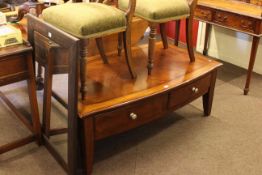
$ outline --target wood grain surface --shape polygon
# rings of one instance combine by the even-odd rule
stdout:
[[[243,15],[252,17],[260,19],[262,19],[262,10],[261,6],[248,3],[231,0],[199,0],[198,3],[198,5],[208,6],[214,8],[231,12],[236,13],[240,13]]]
[[[163,93],[187,83],[193,79],[198,78],[202,75],[204,75],[209,72],[220,66],[221,64],[215,61],[208,59],[196,53],[196,61],[190,64],[188,55],[186,50],[174,46],[170,46],[170,49],[164,50],[160,42],[156,46],[156,53],[155,68],[152,72],[152,76],[148,76],[147,71],[147,45],[133,48],[133,59],[138,77],[134,80],[130,79],[128,70],[126,70],[125,65],[124,58],[119,57],[114,54],[109,57],[109,64],[107,65],[103,64],[99,58],[90,60],[87,65],[87,83],[88,81],[87,100],[79,102],[79,115],[83,118],[96,113],[100,113],[106,110],[115,108],[125,104],[158,94]]]

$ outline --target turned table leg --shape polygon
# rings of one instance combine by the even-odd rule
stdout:
[[[206,23],[206,27],[205,34],[204,44],[203,55],[207,56],[208,50],[208,46],[209,36],[211,31],[212,25],[208,23]]]
[[[250,58],[248,70],[247,76],[246,83],[244,90],[244,95],[248,95],[249,89],[250,84],[253,70],[256,57],[256,55],[259,43],[260,38],[255,36],[254,35],[252,45]]]

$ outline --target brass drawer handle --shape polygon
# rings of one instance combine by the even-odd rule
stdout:
[[[243,20],[241,20],[241,27],[244,28],[252,28],[252,22]]]
[[[201,10],[201,14],[204,18],[208,18],[209,16],[208,12],[202,11]]]
[[[129,117],[133,120],[136,120],[138,118],[137,114],[133,113],[130,113]]]
[[[220,22],[225,22],[228,18],[228,16],[223,16],[220,14],[217,15],[217,20]]]
[[[199,89],[195,87],[193,87],[192,89],[192,93],[193,91],[196,95],[199,91]]]

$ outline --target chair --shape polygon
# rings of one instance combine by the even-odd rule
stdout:
[[[47,40],[39,37],[34,37],[35,47],[35,59],[38,63],[37,83],[39,90],[44,88],[43,116],[43,127],[45,136],[49,137],[50,136],[63,133],[68,130],[65,128],[56,128],[52,129],[50,128],[51,112],[51,95],[66,108],[68,108],[67,103],[56,93],[52,89],[52,79],[54,74],[68,73],[68,59],[63,55],[57,55],[56,51],[59,47],[51,43]],[[129,28],[132,15],[131,16],[132,9],[127,15],[127,27],[123,26],[115,31],[109,31],[109,33],[96,34],[90,37],[87,35],[80,35],[74,32],[79,32],[79,30],[71,31],[62,27],[57,27],[81,39],[82,49],[81,53],[83,66],[81,66],[82,80],[82,89],[86,89],[84,87],[85,79],[84,75],[85,69],[85,61],[87,54],[87,47],[88,39],[95,37],[97,48],[98,46],[99,53],[104,63],[109,63],[104,52],[102,40],[102,36],[116,32],[120,32],[126,36],[126,58],[128,65],[129,70],[133,79],[136,75],[132,67],[131,58],[130,45],[131,40],[129,38],[131,34]],[[94,11],[89,12],[89,8],[92,6],[98,7],[95,11],[97,14],[106,9],[107,13],[111,13],[111,8],[115,14],[112,14],[115,16],[120,15],[125,25],[126,19],[125,14],[121,11],[115,8],[102,4],[94,3],[93,4],[93,0],[91,5],[84,3],[78,3],[74,4],[70,3],[62,5],[50,7],[44,11],[43,16],[44,20],[48,22],[56,24],[55,20],[51,20],[49,17],[49,13],[55,16],[60,14],[55,14],[62,9],[70,11],[69,13],[63,12],[59,15],[65,16],[71,12],[74,14],[70,14],[74,17],[79,14],[76,11],[80,9],[85,10],[84,14],[87,14],[86,18],[90,17],[89,13],[94,13]],[[44,75],[45,77],[43,85],[42,83],[43,79],[41,75],[42,71],[41,67],[45,67]],[[90,24],[88,21],[83,21],[90,25],[87,27],[93,28],[92,22],[97,22],[92,20]],[[73,8],[77,8],[81,7],[73,12],[72,12]],[[83,24],[76,24],[81,27]],[[100,12],[99,8],[102,8]],[[93,25],[96,27],[98,25]],[[108,28],[107,30],[112,30]],[[82,97],[84,98],[84,93]]]
[[[192,34],[193,16],[195,7],[197,3],[197,0],[191,0],[189,3],[185,0],[137,0],[137,3],[135,12],[135,16],[139,17],[149,22],[150,32],[149,38],[148,61],[148,73],[150,76],[153,66],[153,62],[155,45],[157,30],[157,25],[160,24],[160,31],[163,43],[164,49],[168,49],[168,44],[167,37],[165,31],[165,23],[171,21],[181,19],[186,19],[186,24],[187,46],[188,52],[191,62],[195,61],[194,53],[193,51]],[[127,0],[118,0],[118,7],[123,10],[127,9],[128,5]],[[121,45],[121,43],[118,44]]]
[[[50,140],[46,136],[43,132],[43,140],[44,144],[48,150],[54,157],[63,168],[71,175],[77,174],[79,173],[77,168],[83,164],[78,163],[79,159],[78,152],[79,147],[80,147],[78,143],[80,139],[78,137],[78,119],[77,115],[78,115],[74,109],[76,109],[78,101],[78,96],[79,88],[78,90],[79,68],[79,61],[80,55],[79,50],[80,40],[60,30],[38,18],[29,14],[27,17],[28,21],[28,39],[34,48],[34,50],[41,49],[36,45],[40,44],[43,49],[46,46],[51,46],[46,50],[42,50],[44,51],[39,53],[48,53],[47,57],[52,58],[53,54],[57,52],[61,52],[64,56],[60,58],[67,60],[67,67],[62,67],[63,69],[69,67],[69,75],[68,94],[68,99],[70,99],[68,102],[68,152],[67,161],[61,156],[56,148],[52,145]],[[55,49],[55,48],[59,47],[59,50]],[[38,42],[41,40],[41,43]],[[74,111],[75,113],[71,112]]]
[[[68,107],[68,157],[67,155],[68,162],[66,162],[56,149],[52,145],[45,132],[43,134],[44,143],[48,150],[68,173],[69,174],[85,174],[83,173],[91,174],[93,162],[93,155],[90,155],[87,148],[83,148],[85,142],[81,142],[84,138],[79,138],[80,134],[83,135],[83,126],[77,110],[78,103],[80,99],[78,95],[79,89],[79,78],[82,79],[84,74],[80,74],[79,68],[83,70],[83,54],[80,48],[81,46],[83,50],[83,42],[86,42],[86,39],[73,36],[50,24],[31,15],[28,15],[28,38],[30,42],[34,47],[35,54],[35,58],[45,58],[46,64],[51,71],[47,70],[44,71],[51,72],[46,78],[45,86],[47,86],[46,82],[50,82],[50,75],[58,69],[56,68],[49,63],[56,62],[62,63],[59,61],[67,60],[66,68],[69,74],[68,95],[68,105],[64,104]],[[63,129],[61,130],[54,130],[50,132],[50,136],[58,132],[62,133]],[[129,41],[126,26],[123,30],[124,35]],[[135,8],[130,3],[130,14]],[[88,156],[83,156],[84,151],[88,151]],[[124,14],[121,10],[117,10],[120,14]],[[132,18],[132,15],[127,15],[128,19]],[[45,122],[43,124],[44,131],[46,129]],[[42,16],[45,16],[46,11],[44,11]],[[126,25],[130,25],[128,20]],[[50,96],[51,91],[47,92]],[[104,12],[104,9],[98,13]],[[85,149],[82,153],[81,149]],[[102,7],[107,7],[102,4]],[[114,15],[111,12],[110,15]],[[128,52],[127,48],[125,52]],[[130,44],[128,43],[124,45]]]
[[[57,3],[51,3],[51,4],[44,2],[38,3],[36,6],[36,16],[37,16],[41,15],[43,10],[51,6],[58,5],[60,5],[64,3],[72,3],[67,0],[64,1],[62,0],[60,2],[56,4]],[[37,90],[42,90],[44,87],[44,83],[43,85],[44,79],[42,76],[42,67],[46,67],[48,65],[42,64],[38,61],[37,76],[36,80],[37,84]],[[95,38],[96,45],[100,55],[104,63],[104,64],[108,64],[108,60],[106,55],[105,52],[103,42],[103,40],[100,36],[99,38]],[[64,71],[60,72],[61,71],[55,71],[58,73],[65,73]],[[90,0],[90,2],[94,2],[97,0]],[[52,82],[52,77],[51,80]],[[50,73],[49,71],[48,73]],[[49,88],[51,88],[50,86]],[[46,75],[46,72],[45,73]]]
[[[127,12],[126,13],[114,7],[103,4],[100,0],[95,1],[97,2],[87,3],[68,3],[56,6],[50,7],[44,10],[42,14],[44,21],[45,21],[74,36],[81,39],[81,47],[80,51],[81,55],[80,68],[81,89],[82,99],[85,99],[86,85],[86,81],[85,77],[87,58],[86,60],[87,53],[88,39],[93,38],[98,38],[115,33],[122,33],[128,69],[132,78],[136,77],[131,58],[131,33],[130,29],[132,18],[135,8],[135,0],[130,0]]]

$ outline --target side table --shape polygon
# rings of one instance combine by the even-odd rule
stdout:
[[[26,137],[9,143],[4,145],[0,146],[0,154],[4,153],[11,150],[24,145],[31,142],[36,141],[39,145],[41,142],[41,132],[40,125],[38,108],[36,94],[36,89],[34,71],[32,59],[32,47],[27,44],[21,44],[0,49],[0,67],[1,65],[0,74],[0,86],[2,86],[17,82],[24,80],[27,80],[29,100],[30,102],[31,120],[27,120],[27,118],[20,113],[17,109],[8,99],[4,94],[4,93],[0,91],[0,97],[21,121],[32,133],[32,134]]]
[[[262,35],[262,10],[261,5],[257,5],[248,3],[245,3],[241,1],[225,0],[199,0],[195,13],[195,18],[206,23],[206,30],[204,46],[203,54],[207,56],[208,48],[208,42],[211,29],[211,26],[214,25],[222,27],[228,29],[240,32],[245,33],[253,37],[252,45],[249,63],[247,75],[246,84],[244,90],[244,95],[248,94],[254,65],[255,61],[260,38]]]
[[[258,49],[260,37],[262,36],[262,14],[261,1],[251,1],[231,0],[199,0],[194,14],[196,19],[206,23],[205,39],[204,44],[203,55],[207,56],[208,52],[208,47],[209,37],[211,30],[212,25],[219,26],[228,29],[240,32],[245,33],[253,37],[250,57],[248,69],[246,82],[244,90],[244,95],[248,95],[252,74],[255,62],[257,50]],[[176,26],[174,44],[178,47],[180,20],[176,21]]]

